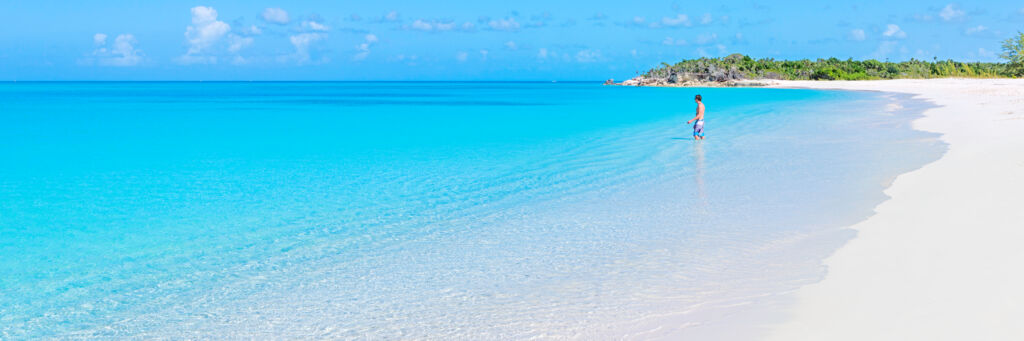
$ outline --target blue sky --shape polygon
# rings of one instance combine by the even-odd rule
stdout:
[[[829,57],[890,60],[945,58],[972,61],[997,61],[999,42],[1024,27],[1024,1],[935,2],[931,1],[872,1],[854,2],[734,1],[717,3],[694,1],[435,1],[195,1],[102,1],[0,0],[0,80],[580,80],[623,79],[664,62],[734,53],[781,59]]]

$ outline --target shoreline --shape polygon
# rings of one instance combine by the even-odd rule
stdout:
[[[936,104],[911,124],[913,129],[940,134],[939,140],[947,145],[947,151],[937,160],[898,176],[884,192],[890,198],[877,206],[870,218],[850,226],[858,235],[823,261],[828,270],[823,280],[799,289],[794,295],[796,306],[784,310],[783,323],[768,326],[767,340],[968,339],[1012,339],[1024,337],[1024,326],[1018,323],[1024,316],[1024,272],[1024,253],[1017,251],[1024,242],[1024,105],[1024,79],[909,79],[873,81],[774,81],[770,88],[800,88],[826,90],[877,91],[909,94]]]

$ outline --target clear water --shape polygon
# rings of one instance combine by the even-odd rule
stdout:
[[[464,339],[637,337],[722,322],[731,311],[820,278],[820,260],[852,235],[841,227],[865,217],[884,198],[881,191],[894,176],[935,159],[943,148],[933,136],[910,130],[911,112],[884,110],[889,103],[914,101],[889,94],[775,89],[670,89],[614,87],[573,83],[3,83],[0,94],[0,338],[93,337],[185,338],[266,337]],[[707,141],[693,143],[685,121],[693,116],[693,94],[702,93],[708,106]]]

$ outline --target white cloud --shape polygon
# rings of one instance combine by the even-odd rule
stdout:
[[[894,41],[882,41],[879,46],[872,54],[873,57],[877,59],[883,59],[889,56],[893,52],[895,51],[898,46],[898,42]]]
[[[489,56],[489,51],[485,49],[483,49],[479,51],[482,60],[487,60],[488,54]]]
[[[906,34],[898,25],[892,24],[888,24],[887,29],[883,32],[883,36],[893,38],[905,38]]]
[[[850,40],[859,41],[864,41],[866,38],[866,34],[864,30],[862,29],[854,29],[850,31],[849,38]]]
[[[415,61],[419,58],[417,55],[410,55],[400,54],[395,56],[388,58],[389,61],[396,61],[400,62],[407,61],[409,61],[405,63],[408,65],[416,65]]]
[[[327,35],[323,33],[306,32],[290,36],[289,39],[295,50],[294,58],[299,63],[305,63],[311,61],[309,50],[311,45],[316,42],[326,39]]]
[[[948,21],[956,19],[964,16],[964,11],[960,10],[953,4],[947,4],[939,13],[939,15],[943,20]]]
[[[912,17],[916,20],[921,21],[931,21],[935,18],[930,14],[916,14]]]
[[[983,26],[984,25],[979,25],[979,26],[967,28],[965,32],[966,34],[971,35],[981,33],[987,30],[987,27]]]
[[[262,12],[262,17],[266,22],[283,25],[289,23],[290,19],[288,13],[284,10],[280,8],[267,8]]]
[[[185,33],[186,39],[189,45],[189,49],[185,55],[181,57],[181,61],[185,63],[216,63],[216,57],[210,56],[203,56],[205,50],[206,50],[226,35],[230,30],[230,26],[224,22],[217,20],[217,11],[210,7],[198,6],[191,9],[192,19],[192,25],[188,26]]]
[[[713,20],[712,16],[710,13],[706,13],[702,16],[701,20],[701,24],[708,24],[712,22]]]
[[[416,30],[427,31],[432,31],[433,29],[433,25],[427,22],[418,19],[412,23],[411,28]]]
[[[601,56],[600,51],[587,49],[577,51],[575,58],[577,62],[584,63],[596,62]]]
[[[696,49],[697,54],[701,56],[702,57],[712,57],[716,56],[711,53],[707,52],[706,48],[701,47]],[[722,45],[723,44],[719,44],[714,46],[717,50],[718,55],[725,55],[727,50],[726,46]]]
[[[990,59],[995,57],[995,53],[993,52],[983,48],[979,48],[977,52],[978,56],[985,58],[989,58]]]
[[[365,43],[365,42],[355,46],[358,52],[353,56],[353,60],[358,61],[365,60],[368,56],[370,52],[370,43]]]
[[[186,53],[178,58],[178,62],[185,64],[203,63],[208,64],[217,63],[219,55],[225,51],[236,54],[232,64],[242,64],[247,62],[243,57],[236,55],[243,49],[253,44],[254,40],[252,36],[262,34],[262,30],[259,26],[253,25],[241,28],[238,34],[233,33],[231,27],[225,22],[218,20],[218,12],[212,7],[199,6],[191,8],[191,24],[186,29],[185,36],[189,47]],[[222,39],[226,41],[226,45],[221,43]]]
[[[248,46],[252,44],[255,38],[249,37],[245,37],[232,34],[229,37],[229,44],[228,51],[237,53],[243,48]]]
[[[459,62],[463,62],[467,61],[468,57],[468,53],[464,51],[461,51],[456,54],[456,58]]]
[[[666,27],[687,26],[691,25],[690,21],[687,15],[683,14],[679,14],[675,17],[663,17],[660,23]]]
[[[517,30],[522,26],[513,18],[507,18],[503,19],[491,20],[488,25],[491,29],[501,31],[513,31]]]
[[[435,23],[435,28],[439,31],[446,31],[453,30],[456,26],[457,25],[453,22],[437,22],[439,23]]]
[[[632,20],[633,24],[640,25],[642,24],[647,20],[643,17],[639,16],[635,16]]]
[[[315,21],[303,21],[302,23],[302,27],[313,31],[328,31],[329,27],[323,24],[319,23]]]
[[[630,50],[630,52],[631,56],[636,57],[638,56],[638,51],[635,49],[634,49]]]
[[[394,11],[390,11],[390,12],[386,14],[383,18],[383,21],[388,21],[392,22],[397,21],[399,20],[399,16],[398,12]]]
[[[379,41],[378,37],[373,34],[368,34],[364,36],[364,42],[356,46],[357,54],[353,56],[353,60],[359,61],[367,58],[371,51],[370,50],[371,46]]]
[[[303,33],[295,35],[289,37],[290,41],[297,49],[307,47],[312,43],[323,39],[327,36],[319,33]]]
[[[671,46],[680,45],[686,45],[688,41],[681,39],[675,39],[671,37],[666,37],[662,42],[663,45]]]
[[[538,50],[537,57],[541,59],[545,59],[547,58],[549,53],[547,49],[545,48],[541,48]]]
[[[134,36],[130,34],[121,34],[116,37],[111,53],[118,57],[108,60],[111,65],[126,66],[130,66],[138,64],[142,59],[139,55],[140,51],[136,50],[134,46],[137,42]]]
[[[713,34],[703,34],[699,35],[695,41],[697,45],[698,44],[702,45],[711,43],[717,40],[718,37],[717,34],[711,33]]]
[[[112,46],[108,49],[106,45],[107,34],[98,33],[93,36],[93,40],[97,47],[92,53],[99,65],[114,66],[133,66],[138,64],[142,61],[141,51],[136,49],[134,45],[138,42],[132,34],[123,34],[119,35],[115,38]]]
[[[410,25],[405,26],[405,28],[410,29],[428,32],[437,31],[449,31],[457,29],[457,24],[451,21],[432,21],[417,19]],[[467,22],[462,25],[463,28],[467,27],[472,30],[473,25]]]
[[[507,41],[504,45],[507,49],[512,50],[517,50],[518,48],[517,44],[513,41]]]

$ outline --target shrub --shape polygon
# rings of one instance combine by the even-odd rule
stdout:
[[[1006,71],[1014,76],[1020,77],[1024,75],[1024,33],[1018,32],[1016,37],[1005,40],[1002,45],[1003,53],[999,56],[1007,61]]]

